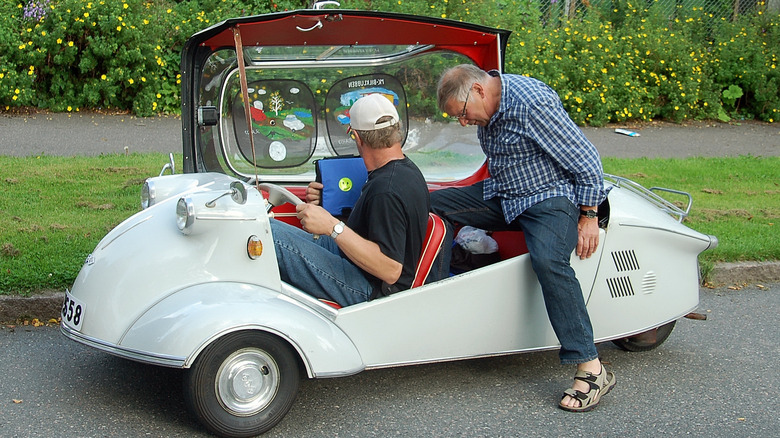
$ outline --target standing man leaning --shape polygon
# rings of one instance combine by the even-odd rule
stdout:
[[[372,94],[356,100],[350,111],[350,123],[358,150],[365,163],[369,176],[345,225],[320,206],[322,184],[312,182],[307,189],[307,202],[296,207],[303,230],[276,220],[270,221],[281,277],[285,281],[316,297],[337,302],[340,306],[347,306],[411,288],[426,231],[430,201],[427,185],[417,166],[402,153],[400,121],[394,105],[384,95]]]
[[[444,72],[438,84],[438,105],[443,111],[457,118],[461,125],[478,125],[478,138],[488,161],[489,178],[469,187],[444,189],[431,194],[432,210],[451,226],[455,223],[486,229],[521,228],[524,232],[533,268],[541,284],[549,319],[561,345],[559,357],[562,364],[578,364],[573,387],[565,392],[558,407],[570,411],[592,410],[615,383],[614,374],[606,371],[600,362],[580,285],[569,262],[573,249],[581,259],[591,257],[599,242],[597,207],[605,198],[601,162],[597,151],[566,113],[556,92],[540,81],[524,76],[486,72],[472,65],[458,65]]]

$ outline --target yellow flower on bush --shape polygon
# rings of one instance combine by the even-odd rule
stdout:
[[[134,84],[134,80],[131,78],[129,79],[128,80],[129,84],[132,84],[130,85]]]

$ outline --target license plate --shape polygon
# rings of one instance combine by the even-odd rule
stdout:
[[[65,297],[61,313],[63,323],[69,327],[77,331],[80,331],[83,323],[85,311],[85,304],[71,295],[69,291],[66,290]]]

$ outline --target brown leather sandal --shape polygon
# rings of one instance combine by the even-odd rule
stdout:
[[[613,373],[607,372],[602,365],[600,374],[595,374],[584,371],[578,371],[573,378],[586,382],[590,386],[590,390],[586,393],[570,388],[564,391],[564,395],[559,403],[559,408],[572,412],[586,412],[595,408],[598,404],[602,396],[607,394],[615,385],[616,379]],[[563,399],[566,395],[579,401],[580,407],[570,407],[562,404]]]

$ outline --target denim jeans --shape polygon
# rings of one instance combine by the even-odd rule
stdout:
[[[510,224],[506,224],[499,198],[483,201],[483,185],[481,182],[468,187],[443,189],[431,193],[432,211],[444,219],[447,225],[447,240],[444,249],[451,246],[453,224],[468,225],[487,230],[523,230],[532,265],[541,285],[549,320],[561,345],[559,357],[562,364],[579,364],[595,359],[599,356],[593,341],[593,332],[579,282],[570,263],[570,258],[578,240],[578,230],[579,208],[565,197],[554,197],[541,202],[526,210]],[[437,263],[436,269],[449,266],[449,253]]]
[[[329,236],[321,236],[316,240],[313,235],[298,228],[272,218],[271,223],[272,235],[276,251],[278,264],[282,280],[315,297],[334,301],[344,307],[369,300],[374,289],[362,271],[343,254],[334,240]]]

